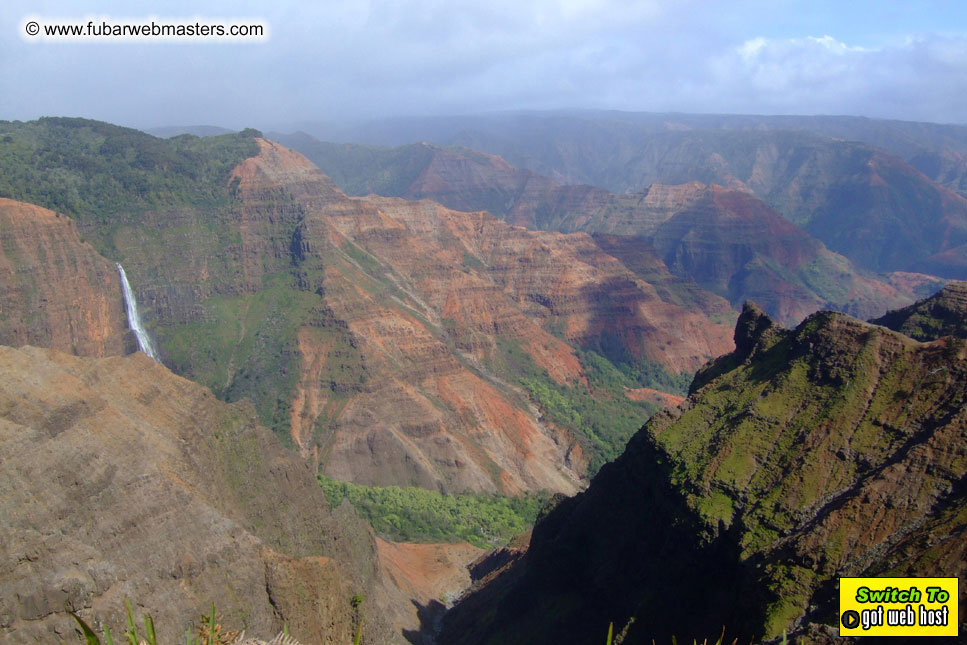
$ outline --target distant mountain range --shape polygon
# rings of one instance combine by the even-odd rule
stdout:
[[[499,156],[518,167],[528,169],[562,184],[589,184],[617,194],[642,192],[654,183],[681,184],[694,181],[750,191],[825,244],[863,268],[876,271],[920,271],[957,279],[967,278],[967,201],[962,199],[967,181],[967,127],[839,117],[774,117],[623,113],[595,111],[390,120],[376,122],[344,132],[340,140],[388,145],[421,140],[444,146],[456,145]]]
[[[392,149],[318,142],[304,135],[281,138],[302,152],[354,194],[376,193],[414,199],[430,199],[462,211],[487,210],[514,224],[542,230],[601,233],[622,237],[623,261],[630,262],[630,257],[655,256],[673,274],[727,299],[736,308],[749,299],[756,299],[770,314],[791,325],[820,308],[833,308],[867,318],[904,304],[938,286],[936,278],[879,277],[829,249],[823,243],[759,199],[742,182],[717,177],[736,189],[690,181],[678,185],[653,184],[640,193],[616,195],[589,185],[562,185],[531,171],[513,167],[501,158],[463,148],[443,147],[422,143]],[[921,182],[942,192],[924,177]],[[642,274],[642,278],[653,281],[657,276]]]
[[[563,110],[495,113],[483,115],[390,118],[340,126],[330,123],[302,123],[285,131],[304,131],[319,140],[385,146],[396,146],[423,141],[444,145],[460,145],[502,156],[515,165],[555,178],[563,183],[596,185],[621,193],[635,185],[634,173],[621,169],[640,156],[651,140],[676,133],[737,133],[744,136],[781,131],[813,134],[825,139],[867,143],[903,159],[933,180],[957,192],[963,192],[967,139],[967,126],[843,116],[787,116],[648,113],[596,110]],[[624,183],[608,183],[608,177],[625,177]]]

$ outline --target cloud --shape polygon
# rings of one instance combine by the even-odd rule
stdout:
[[[709,59],[708,87],[716,90],[735,107],[790,113],[854,113],[915,119],[963,120],[967,103],[967,38],[927,34],[874,48],[851,45],[828,35],[781,39],[752,38]]]
[[[14,0],[0,8],[0,118],[33,118],[41,114],[76,114],[139,126],[200,122],[238,126],[402,114],[467,113],[494,110],[589,107],[652,111],[779,113],[849,113],[912,119],[962,121],[967,113],[967,42],[962,34],[903,33],[904,22],[931,23],[946,24],[932,3],[913,8],[884,0],[857,0],[848,7],[822,0],[738,0],[732,4],[702,0],[558,0],[467,2],[452,0],[330,0],[325,3],[253,3],[221,1],[208,3],[202,11],[187,0],[140,12],[117,0],[100,3],[93,13],[132,18],[154,14],[175,18],[198,15],[224,19],[253,16],[269,23],[271,38],[263,44],[70,45],[25,43],[16,31],[26,13],[81,18],[67,3]],[[875,21],[876,38],[857,29]],[[818,23],[829,23],[829,30],[815,32]]]

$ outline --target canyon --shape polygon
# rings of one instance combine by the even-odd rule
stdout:
[[[793,635],[819,642],[833,638],[833,582],[838,575],[960,575],[964,572],[964,283],[950,282],[963,258],[964,202],[953,152],[942,164],[897,132],[890,152],[817,134],[704,130],[665,123],[625,171],[623,188],[558,183],[570,177],[608,177],[607,150],[583,160],[575,147],[548,176],[491,152],[427,143],[385,149],[300,139],[306,156],[253,130],[202,138],[180,134],[166,140],[92,120],[55,118],[0,124],[0,414],[4,559],[0,563],[0,631],[20,643],[62,637],[74,629],[65,607],[120,634],[125,597],[179,638],[216,597],[223,623],[268,638],[287,623],[303,642],[349,642],[362,619],[364,643],[421,642],[442,627],[438,642],[595,642],[613,621],[632,641],[713,636]],[[467,544],[401,544],[374,534],[348,501],[329,503],[315,475],[371,486],[414,486],[449,494],[554,494],[533,531],[490,554]],[[145,357],[126,306],[134,296],[160,362]],[[543,133],[539,127],[507,156],[551,169],[553,157],[519,153]],[[832,234],[828,215],[855,204],[843,224],[857,235]],[[697,618],[679,593],[690,588],[711,612]],[[901,220],[910,224],[908,248],[889,245]]]
[[[263,424],[275,431],[329,476],[370,485],[414,485],[446,491],[498,491],[510,494],[542,489],[571,493],[581,488],[594,444],[548,419],[524,391],[514,366],[521,361],[547,383],[595,394],[578,354],[589,350],[632,365],[647,363],[671,374],[688,373],[732,347],[727,324],[710,323],[706,313],[687,300],[670,298],[679,281],[666,274],[661,292],[603,250],[587,235],[522,230],[481,212],[460,213],[426,201],[348,197],[303,156],[273,142],[246,133],[215,138],[229,152],[251,141],[257,153],[235,164],[223,181],[224,196],[206,206],[193,198],[160,207],[128,208],[109,219],[87,211],[59,218],[125,267],[148,329],[157,341],[162,361],[177,373],[209,386],[223,400],[251,399]],[[68,136],[83,137],[89,128],[140,149],[158,144],[114,126],[57,120]],[[114,275],[100,283],[100,297],[113,299],[112,316],[121,321]],[[725,302],[710,305],[726,323],[731,315]],[[646,419],[656,406],[629,400]],[[121,340],[131,350],[130,333],[115,328]],[[63,241],[71,254],[78,240]]]
[[[428,198],[460,211],[488,210],[508,222],[533,229],[592,233],[596,240],[611,241],[607,252],[623,248],[622,260],[630,266],[639,258],[653,256],[652,269],[638,275],[651,282],[663,281],[663,272],[676,276],[678,298],[689,281],[727,300],[734,309],[750,298],[783,323],[795,325],[811,312],[830,307],[865,319],[906,304],[942,285],[938,278],[920,273],[915,283],[874,273],[859,254],[830,251],[796,212],[825,213],[818,202],[786,204],[777,193],[803,181],[798,175],[777,177],[766,189],[728,174],[710,174],[691,169],[684,173],[660,176],[678,184],[656,182],[622,194],[611,193],[599,186],[560,184],[529,169],[514,167],[501,157],[465,148],[420,143],[390,149],[320,142],[305,134],[281,137],[342,181],[342,188],[361,196],[370,192],[413,199]],[[942,194],[949,208],[936,216],[959,227],[967,201],[922,177],[914,182],[902,172],[917,173],[909,168],[872,183],[894,193],[920,181],[919,193],[906,191],[903,206],[919,216]],[[780,175],[791,157],[805,155],[806,142],[797,141],[761,159],[762,169],[748,170],[754,174]],[[864,171],[859,159],[838,160],[836,168],[823,167],[823,173]],[[954,229],[935,231],[923,234],[934,243]],[[877,197],[888,211],[899,200],[888,196]],[[940,247],[954,259],[962,254],[941,240]],[[815,192],[833,182],[828,179],[809,186]],[[933,264],[918,269],[945,274]],[[889,266],[912,268],[914,264],[897,262]],[[890,211],[891,221],[908,214]],[[844,189],[829,185],[826,191],[841,193]],[[710,144],[703,154],[719,155]],[[853,221],[849,230],[867,230]]]

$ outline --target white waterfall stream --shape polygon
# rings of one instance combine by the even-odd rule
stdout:
[[[157,362],[161,362],[154,348],[151,340],[141,321],[138,311],[135,297],[123,268],[119,263],[116,263],[121,278],[123,293],[126,309],[129,328],[134,332],[138,343],[139,349]]]

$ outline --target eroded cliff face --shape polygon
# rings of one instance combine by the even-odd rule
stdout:
[[[226,625],[247,629],[249,634],[270,637],[286,622],[302,642],[351,642],[354,629],[351,597],[362,592],[373,602],[365,620],[370,642],[389,642],[392,638],[377,609],[387,598],[378,570],[376,548],[370,533],[351,512],[331,513],[310,469],[257,423],[251,405],[220,403],[207,389],[175,375],[142,354],[100,359],[78,358],[47,349],[0,347],[0,511],[5,519],[0,530],[0,629],[8,642],[52,642],[71,635],[74,627],[64,608],[70,608],[92,623],[109,625],[114,634],[124,633],[124,598],[154,618],[160,642],[176,642],[214,601]]]
[[[500,383],[474,369],[449,345],[438,312],[393,264],[410,253],[426,253],[425,257],[407,258],[412,265],[429,262],[435,249],[392,244],[404,227],[362,200],[351,200],[336,191],[327,191],[328,180],[301,156],[261,140],[262,154],[236,171],[246,213],[250,196],[276,191],[257,211],[259,219],[273,225],[272,205],[298,203],[299,216],[288,249],[300,292],[316,301],[298,329],[295,362],[302,365],[296,383],[290,423],[294,442],[329,475],[366,484],[406,484],[446,490],[501,490],[512,493],[541,488],[574,491],[581,477],[568,466],[571,438],[539,421],[534,411],[513,398]],[[380,259],[355,242],[356,235],[387,238],[392,257]],[[543,342],[563,355],[573,378],[581,370],[569,347],[547,334]],[[494,315],[522,319],[520,312],[507,306]]]
[[[924,136],[925,124],[816,125],[816,120],[777,119],[761,129],[748,123],[725,125],[720,117],[699,117],[683,122],[680,116],[660,117],[645,126],[636,116],[623,123],[610,114],[606,117],[575,117],[571,120],[536,116],[530,121],[486,126],[468,121],[460,134],[435,137],[436,142],[466,145],[497,155],[552,178],[567,178],[567,183],[588,183],[609,189],[613,194],[640,193],[655,184],[684,184],[693,180],[753,193],[861,269],[876,271],[920,271],[952,279],[966,278],[967,204],[954,170],[961,153],[937,153],[949,144]],[[435,140],[429,132],[420,137]]]
[[[818,309],[835,308],[864,319],[912,302],[915,292],[901,289],[902,283],[891,284],[857,269],[848,259],[833,252],[748,191],[692,182],[674,186],[656,184],[640,195],[613,196],[605,206],[584,212],[578,220],[569,214],[567,227],[609,234],[611,238],[623,238],[622,247],[638,246],[637,254],[654,253],[678,279],[692,279],[702,287],[725,298],[738,308],[746,299],[758,302],[773,316],[785,324],[795,324]]]
[[[585,642],[606,632],[609,621],[621,627],[634,617],[628,633],[631,641],[704,638],[726,626],[728,636],[805,634],[811,643],[837,639],[836,577],[872,575],[963,576],[967,571],[964,478],[967,474],[967,351],[963,337],[921,341],[839,314],[821,311],[790,331],[775,324],[757,306],[746,307],[735,329],[736,351],[713,362],[698,375],[686,403],[655,416],[630,442],[624,455],[601,470],[586,492],[563,502],[536,525],[527,557],[473,593],[448,616],[441,642]],[[960,606],[967,606],[967,593],[961,591]]]
[[[31,204],[0,198],[0,333],[0,344],[18,346],[29,344],[49,347],[78,355],[98,357],[122,354],[137,347],[129,337],[118,272],[114,264],[96,253],[92,247],[85,243],[71,219]]]
[[[454,323],[457,345],[471,350],[480,343],[474,337],[503,336],[522,342],[535,361],[560,382],[578,377],[579,367],[569,347],[546,332],[555,330],[572,346],[595,347],[606,334],[617,337],[632,358],[648,358],[675,372],[692,371],[704,362],[704,357],[717,355],[730,345],[724,325],[712,324],[700,313],[662,299],[653,286],[639,279],[618,260],[602,251],[587,235],[532,231],[509,226],[486,213],[456,213],[431,202],[412,202],[388,198],[369,198],[368,204],[391,222],[386,228],[405,227],[396,234],[378,230],[379,224],[357,235],[342,223],[345,233],[411,280],[429,306]]]
[[[366,484],[409,484],[450,491],[579,490],[588,464],[587,444],[545,418],[507,365],[514,361],[532,364],[547,383],[589,388],[577,349],[592,349],[633,363],[651,361],[677,376],[732,348],[727,327],[708,323],[708,310],[674,294],[667,281],[658,288],[605,252],[587,236],[528,231],[508,225],[484,213],[459,213],[430,202],[348,198],[305,158],[273,142],[244,133],[206,142],[184,141],[176,148],[136,132],[66,119],[50,137],[86,137],[92,129],[105,138],[102,150],[129,150],[184,167],[192,158],[208,164],[203,179],[163,171],[132,179],[164,187],[120,206],[93,192],[82,197],[108,211],[79,215],[78,228],[108,255],[123,262],[147,324],[159,344],[163,362],[175,372],[209,386],[223,401],[251,400],[263,425],[286,438],[326,474]],[[5,246],[31,247],[16,260],[39,276],[7,262],[18,277],[4,299],[17,314],[9,328],[10,342],[39,342],[78,352],[72,308],[52,297],[46,337],[26,335],[27,306],[36,308],[22,284],[57,283],[63,262],[45,263],[36,250],[47,248],[27,231],[5,226]],[[113,322],[96,318],[104,308],[123,326],[123,308],[118,287],[114,306],[94,298],[77,309],[87,321],[79,336],[105,334]],[[111,263],[87,251],[92,268],[77,285],[102,277],[110,287],[118,281]],[[122,156],[90,153],[79,144],[80,161],[122,163]],[[259,153],[230,167],[225,162],[252,145]],[[105,342],[89,351],[121,353],[127,346]],[[224,168],[224,186],[208,185],[220,162]],[[716,305],[727,320],[728,306]]]
[[[959,236],[963,223],[959,197],[935,185],[895,157],[861,148],[849,159],[830,160],[795,136],[797,145],[806,147],[801,167],[789,167],[796,152],[772,142],[756,146],[747,140],[749,158],[736,160],[734,152],[707,150],[695,157],[709,142],[673,152],[668,158],[634,162],[669,167],[658,173],[666,183],[647,183],[621,195],[588,185],[562,185],[531,170],[514,167],[502,158],[468,149],[422,144],[369,153],[385,163],[372,167],[342,159],[330,145],[301,140],[293,142],[334,170],[362,167],[354,182],[369,183],[372,190],[388,196],[431,199],[456,210],[488,210],[509,223],[535,229],[604,234],[632,251],[621,259],[653,255],[666,267],[663,288],[679,300],[696,296],[696,284],[726,299],[738,309],[745,300],[755,300],[784,324],[795,324],[818,309],[833,308],[864,319],[912,302],[917,294],[858,269],[861,265],[881,270],[915,270],[911,258],[927,258],[916,270],[931,271],[964,255]],[[917,224],[909,241],[892,229],[896,211],[906,209]],[[881,263],[871,261],[871,255],[881,253],[908,258]],[[912,186],[913,195],[901,194],[900,186]],[[852,201],[840,201],[837,191],[851,195]],[[868,213],[858,218],[855,201]],[[831,251],[820,239],[852,259]],[[782,214],[762,200],[779,205]],[[644,279],[659,278],[660,269]],[[808,233],[791,222],[810,227]],[[813,147],[820,142],[806,137]]]
[[[232,171],[230,182],[242,201],[239,219],[231,224],[240,232],[240,262],[246,290],[253,291],[260,289],[264,275],[287,269],[294,251],[292,234],[307,212],[343,195],[332,182],[304,157],[276,143],[258,137],[259,155],[246,160]]]
[[[698,313],[662,300],[655,290],[597,247],[587,236],[533,232],[509,226],[485,213],[457,213],[433,203],[380,198],[349,199],[300,156],[270,142],[260,141],[262,153],[235,171],[243,212],[274,225],[284,215],[274,216],[272,203],[292,203],[298,211],[288,249],[300,289],[321,297],[296,335],[301,368],[295,386],[291,429],[294,442],[330,476],[370,484],[410,484],[447,490],[499,490],[514,493],[542,488],[572,493],[578,487],[585,457],[573,437],[542,419],[519,392],[494,371],[492,361],[503,343],[513,343],[559,383],[583,383],[584,376],[574,346],[595,346],[604,336],[618,338],[632,358],[655,360],[673,371],[694,370],[708,358],[731,348],[727,332]],[[351,372],[363,375],[347,384]]]

